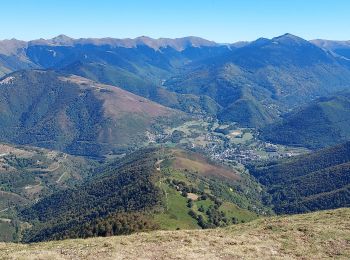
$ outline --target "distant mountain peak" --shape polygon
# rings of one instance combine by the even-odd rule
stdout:
[[[274,38],[283,37],[296,38],[300,39],[301,38],[297,36],[290,33],[286,33],[284,34],[276,37]]]
[[[312,45],[311,43],[306,40],[302,38],[289,33],[288,33],[275,37],[271,39],[265,38],[259,38],[247,46],[256,47],[260,47],[268,45],[268,46],[272,45],[291,46],[297,46]]]
[[[306,44],[304,43],[311,44],[308,41],[302,38],[289,33],[287,33],[280,36],[275,37],[271,39],[273,43],[274,42],[277,42],[283,44]]]
[[[262,38],[259,38],[256,40],[250,43],[248,46],[258,46],[266,44],[271,42],[271,40],[266,38],[260,37]]]
[[[61,34],[55,37],[50,40],[48,40],[54,44],[60,44],[65,45],[72,44],[74,41],[74,39],[67,36],[63,34]]]
[[[62,34],[59,35],[51,39],[55,41],[69,40],[73,40],[74,39],[66,35]]]
[[[24,41],[18,40],[14,38],[12,38],[12,39],[0,41],[0,54],[9,55],[16,55],[18,54],[18,50],[21,49],[25,48],[27,45],[28,44]]]
[[[29,45],[52,45],[57,46],[55,45],[62,46],[73,45],[76,40],[63,34],[61,34],[51,39],[45,39],[41,38],[36,40],[28,41]]]

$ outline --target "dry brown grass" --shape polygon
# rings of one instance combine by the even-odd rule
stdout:
[[[81,88],[92,88],[96,97],[103,101],[103,104],[105,115],[114,118],[119,118],[124,115],[129,113],[133,113],[142,114],[151,118],[167,115],[174,112],[173,110],[151,101],[145,98],[136,95],[122,89],[118,87],[99,83],[93,81],[76,75],[73,75],[69,77],[61,77],[60,79],[64,81],[68,81],[74,83],[79,84]]]
[[[199,196],[196,194],[192,193],[188,193],[187,196],[187,198],[193,200],[194,201],[198,200]]]
[[[57,241],[26,245],[22,244],[12,244],[0,243],[0,259],[129,259],[322,259],[329,258],[350,259],[350,209],[338,209],[336,210],[319,212],[308,214],[260,219],[244,224],[235,225],[224,229],[183,231],[160,231],[115,237]]]
[[[223,166],[218,164],[217,165],[212,162],[209,162],[208,159],[201,155],[194,153],[187,152],[174,149],[172,152],[174,156],[173,168],[177,169],[182,170],[186,169],[192,172],[196,172],[200,175],[208,177],[216,177],[228,179],[234,181],[240,179],[239,173],[238,173],[232,169]]]

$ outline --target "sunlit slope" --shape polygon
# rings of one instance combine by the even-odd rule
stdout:
[[[176,231],[157,231],[149,233],[143,233],[126,236],[103,238],[94,238],[83,240],[69,240],[49,242],[26,245],[22,244],[0,244],[0,258],[5,259],[101,259],[187,259],[269,259],[273,258],[294,259],[317,259],[334,257],[340,259],[348,259],[350,255],[349,239],[350,212],[348,208],[329,211],[322,211],[309,214],[259,219],[249,223],[236,225],[221,229],[210,230]]]

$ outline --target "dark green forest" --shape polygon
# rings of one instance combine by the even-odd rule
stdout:
[[[25,235],[25,241],[32,242],[41,240],[60,239],[71,237],[85,237],[95,235],[99,235],[102,231],[98,228],[104,223],[108,223],[118,225],[114,229],[113,234],[124,234],[153,227],[148,218],[144,216],[147,212],[160,204],[160,190],[153,184],[157,176],[154,168],[155,158],[153,153],[143,153],[139,152],[130,156],[127,161],[118,162],[118,167],[110,169],[108,167],[94,178],[81,185],[71,189],[56,193],[43,199],[37,203],[21,212],[21,216],[28,221],[34,223],[34,228]],[[133,223],[135,219],[138,223]]]
[[[323,209],[328,209],[347,206],[350,206],[350,142],[329,148],[305,155],[281,161],[258,163],[250,166],[250,172],[265,186],[272,197],[271,202],[274,206],[275,212],[279,214],[284,213],[300,213]]]

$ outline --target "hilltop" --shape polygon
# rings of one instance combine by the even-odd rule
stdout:
[[[22,244],[0,243],[0,258],[5,259],[94,259],[205,259],[269,259],[273,258],[304,259],[317,259],[333,257],[341,259],[348,259],[350,255],[349,241],[350,209],[344,208],[330,211],[322,211],[308,214],[258,219],[249,223],[241,224],[219,229],[211,230],[171,231],[158,231],[147,233],[141,233],[125,236],[58,241],[30,244]]]

